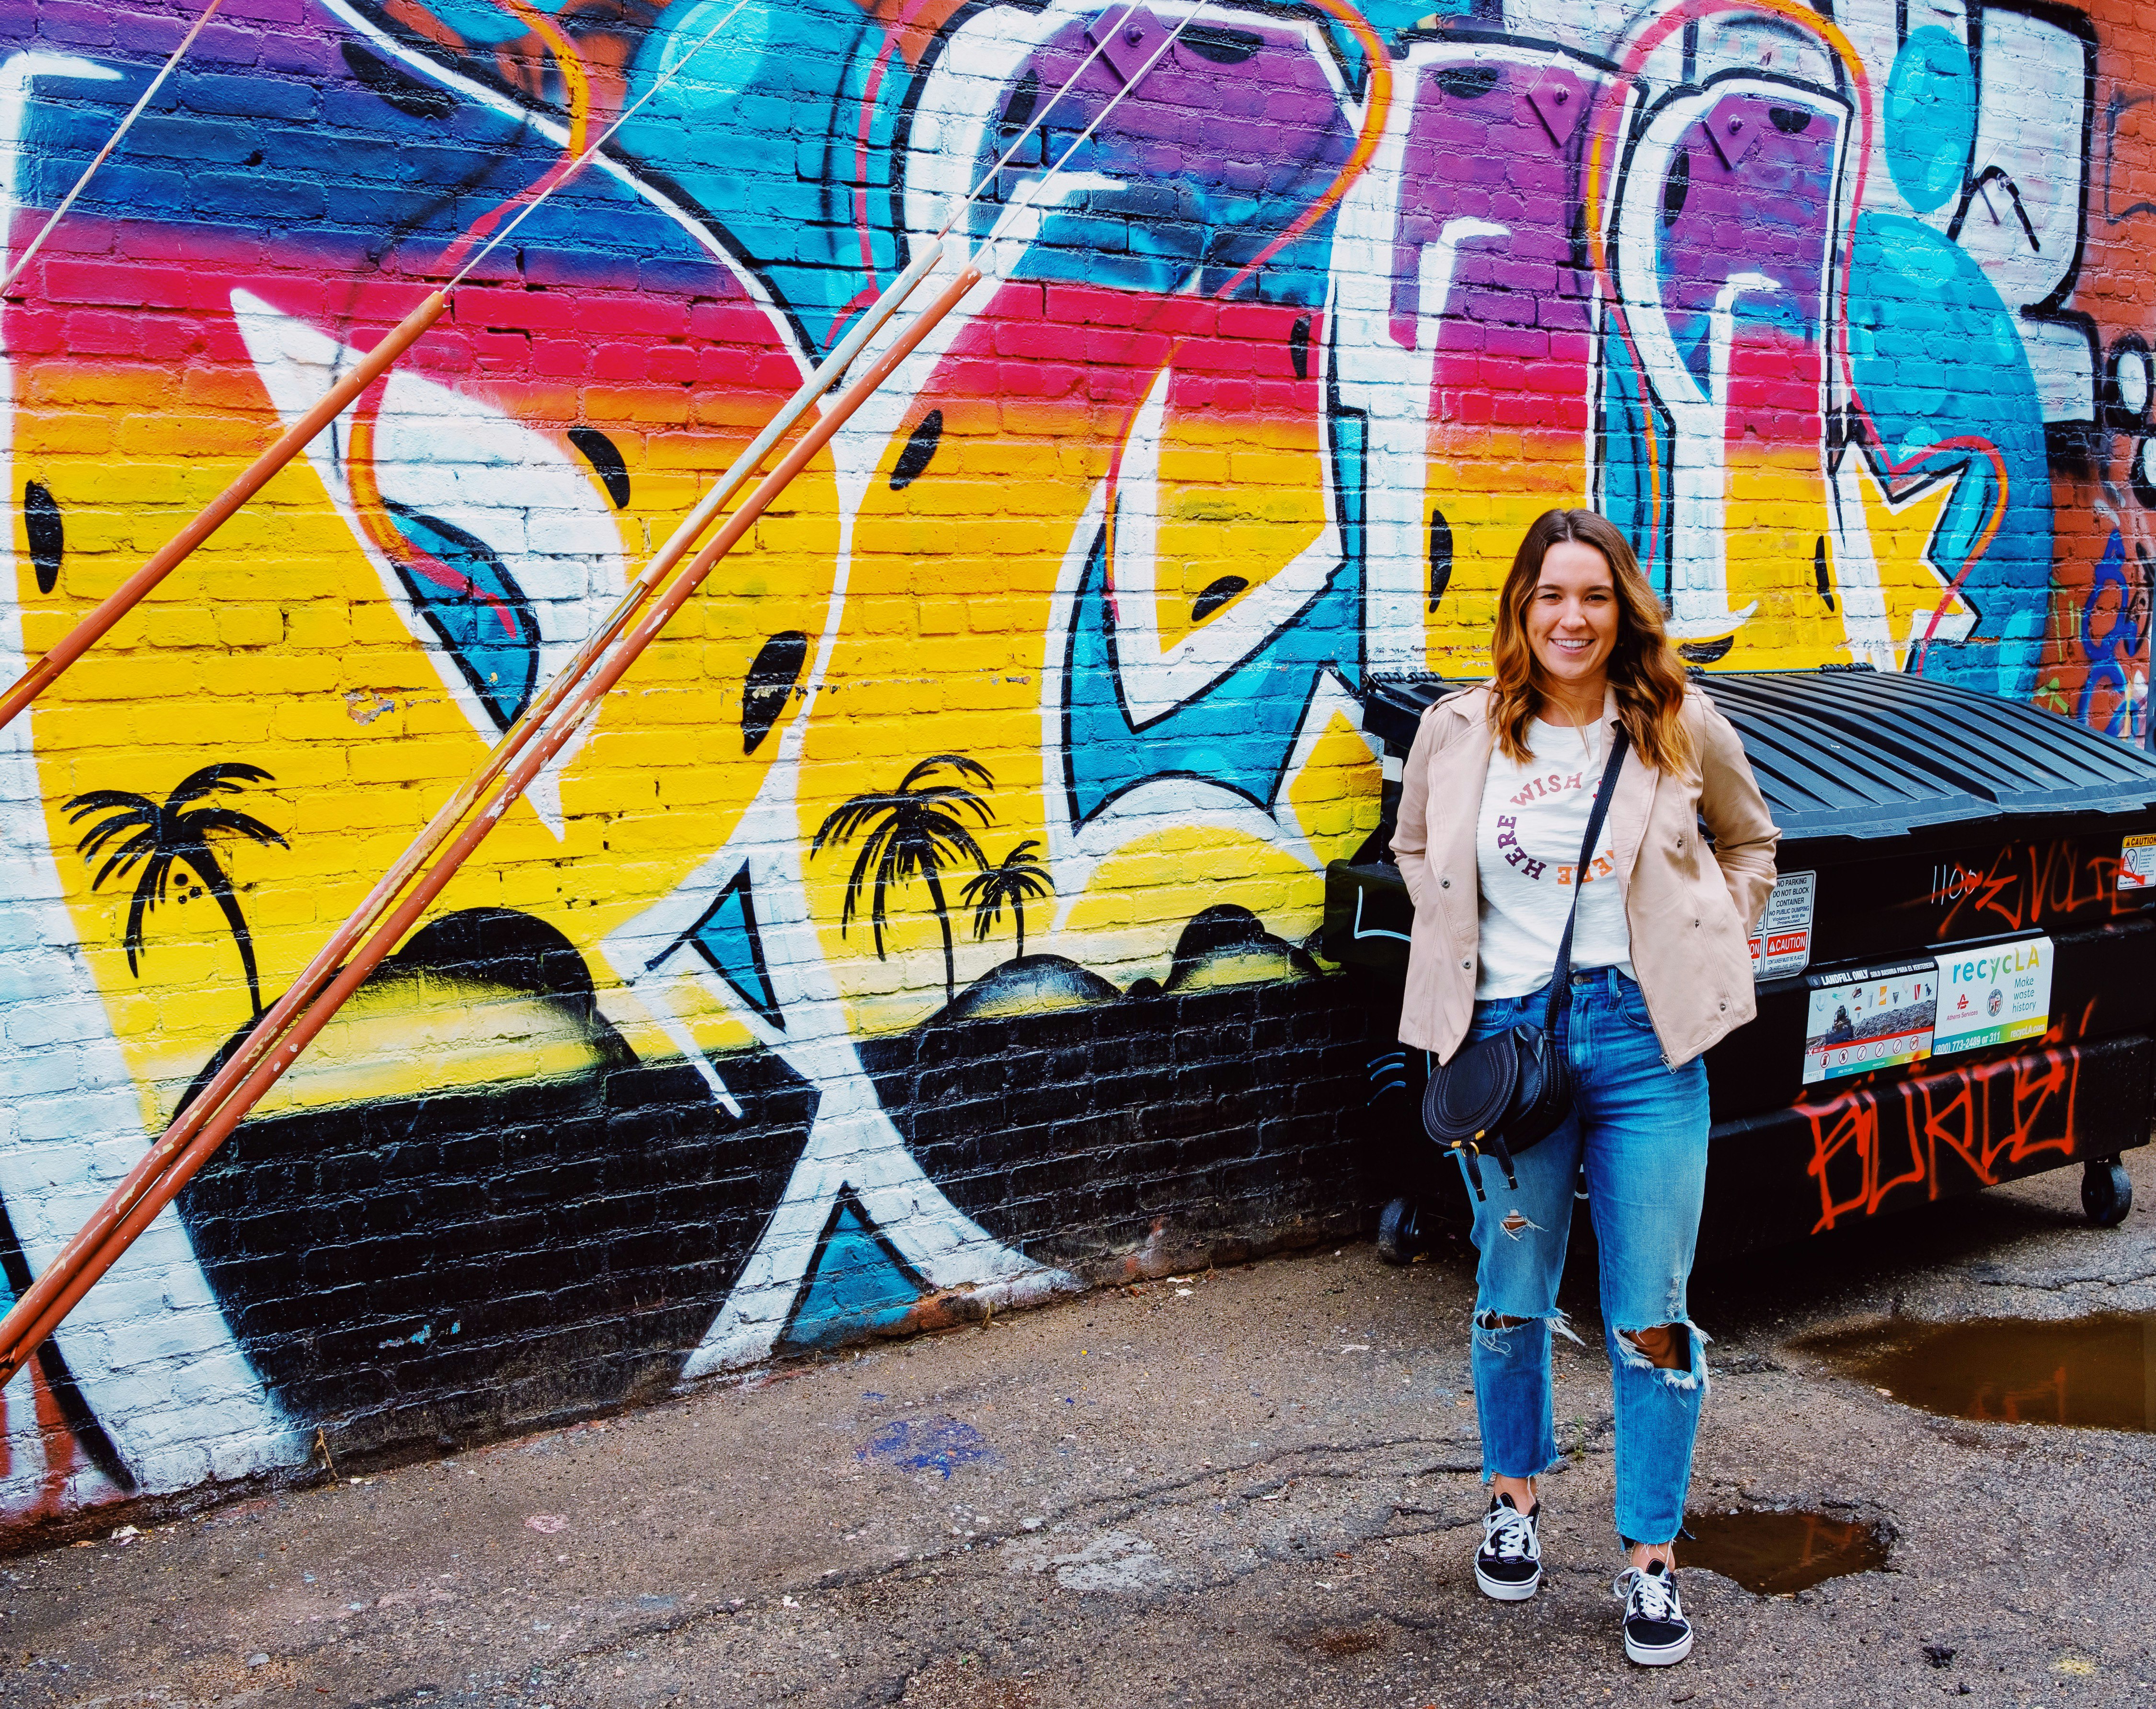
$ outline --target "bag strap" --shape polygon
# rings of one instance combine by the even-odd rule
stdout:
[[[1586,877],[1630,741],[1629,730],[1620,723],[1608,754],[1588,823],[1578,862],[1576,867],[1573,902],[1563,929],[1551,984],[1543,1031],[1553,1039],[1570,975],[1571,956],[1577,913]]]

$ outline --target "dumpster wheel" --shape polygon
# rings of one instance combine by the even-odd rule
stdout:
[[[2123,1222],[2133,1207],[2132,1185],[2123,1165],[2117,1156],[2090,1160],[2086,1162],[2082,1188],[2082,1204],[2091,1222],[2099,1228],[2113,1228]]]
[[[1394,1266],[1408,1265],[1428,1249],[1419,1220],[1419,1208],[1414,1200],[1402,1196],[1388,1202],[1382,1212],[1377,1238],[1378,1254],[1383,1262]]]

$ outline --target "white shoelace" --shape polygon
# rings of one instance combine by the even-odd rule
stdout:
[[[1666,1623],[1681,1619],[1681,1604],[1673,1573],[1652,1574],[1628,1565],[1613,1582],[1613,1594],[1626,1603],[1626,1618],[1636,1615],[1650,1620]]]
[[[1502,1504],[1485,1513],[1485,1550],[1503,1561],[1538,1558],[1533,1525],[1528,1516]]]

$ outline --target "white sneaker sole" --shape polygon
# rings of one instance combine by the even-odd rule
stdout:
[[[1524,1582],[1516,1583],[1494,1579],[1485,1575],[1478,1562],[1474,1574],[1479,1588],[1487,1598],[1503,1602],[1517,1602],[1532,1598],[1538,1588],[1542,1574],[1538,1567],[1534,1577]]]
[[[1651,1667],[1670,1665],[1682,1662],[1688,1657],[1693,1645],[1693,1634],[1688,1630],[1681,1640],[1674,1644],[1659,1646],[1636,1645],[1629,1634],[1625,1634],[1625,1649],[1629,1660],[1637,1665]]]

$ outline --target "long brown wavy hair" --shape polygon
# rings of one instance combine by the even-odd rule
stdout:
[[[1606,670],[1622,722],[1643,763],[1663,773],[1683,773],[1693,762],[1691,741],[1681,718],[1687,684],[1682,664],[1666,634],[1661,605],[1621,531],[1600,515],[1584,509],[1553,509],[1538,517],[1527,529],[1500,595],[1491,651],[1495,674],[1490,718],[1499,748],[1517,764],[1527,760],[1527,728],[1539,709],[1545,692],[1544,674],[1528,641],[1527,618],[1548,548],[1560,540],[1595,548],[1610,566],[1618,615],[1617,634]]]

